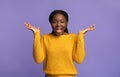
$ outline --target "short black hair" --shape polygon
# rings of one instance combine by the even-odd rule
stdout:
[[[69,17],[66,11],[62,10],[55,10],[51,12],[49,16],[49,21],[51,24],[54,16],[54,15],[58,14],[62,14],[65,18],[68,23]],[[69,33],[67,28],[66,26],[65,32]],[[52,33],[53,33],[53,32],[52,31]]]

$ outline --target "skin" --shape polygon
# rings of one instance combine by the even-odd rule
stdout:
[[[59,36],[60,35],[66,34],[65,30],[67,26],[67,22],[68,23],[65,17],[61,14],[56,14],[56,16],[55,14],[51,23],[51,26],[53,30],[55,35]]]
[[[53,19],[51,23],[51,26],[53,30],[55,35],[59,36],[65,34],[66,34],[65,30],[67,26],[67,22],[68,23],[65,17],[61,14],[56,14]],[[34,35],[35,32],[40,32],[40,28],[38,27],[33,26],[29,23],[27,23],[25,22],[24,24],[26,28],[32,31]],[[81,32],[85,34],[86,33],[90,31],[95,30],[95,24],[94,24],[92,25],[91,25],[86,28],[80,30],[79,32]]]

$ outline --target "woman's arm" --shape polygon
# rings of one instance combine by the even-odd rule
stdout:
[[[35,27],[28,23],[24,23],[25,27],[33,32],[34,36],[33,47],[33,57],[36,63],[40,63],[44,60],[45,56],[43,42],[43,38],[40,37],[40,31],[39,27]]]
[[[93,25],[88,27],[84,29],[83,29],[78,32],[78,36],[77,37],[75,47],[74,45],[75,49],[73,54],[74,56],[73,57],[74,61],[75,61],[80,64],[83,62],[85,55],[84,42],[84,34],[89,31],[95,30],[95,25]]]

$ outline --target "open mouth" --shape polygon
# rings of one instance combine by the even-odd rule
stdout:
[[[60,33],[64,30],[60,27],[56,27],[58,28],[55,28],[55,31],[58,33]]]

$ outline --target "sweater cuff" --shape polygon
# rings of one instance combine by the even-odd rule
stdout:
[[[84,34],[81,30],[79,33],[78,31],[78,36],[84,36]]]
[[[34,32],[34,38],[37,37],[41,36],[40,35],[40,32]]]

